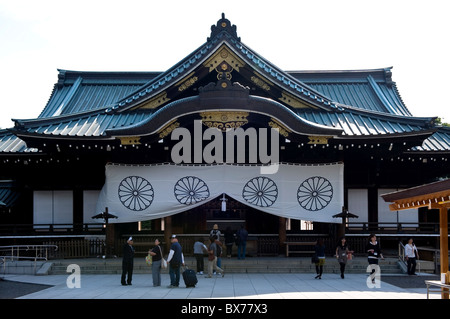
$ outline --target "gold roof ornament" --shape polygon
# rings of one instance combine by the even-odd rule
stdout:
[[[228,129],[233,129],[238,128],[248,123],[247,117],[249,114],[248,112],[238,111],[210,111],[208,112],[201,112],[200,115],[202,118],[202,123],[206,126],[212,128],[216,128],[224,132]]]

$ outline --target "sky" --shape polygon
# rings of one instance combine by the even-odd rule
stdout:
[[[84,0],[70,1],[0,0],[0,128],[13,127],[12,119],[25,119],[36,118],[45,106],[57,81],[58,69],[85,71],[165,71],[203,44],[210,35],[210,26],[216,24],[222,13],[236,26],[238,35],[243,43],[283,70],[348,70],[393,67],[392,76],[406,105],[415,117],[439,117],[450,124],[450,103],[447,99],[450,85],[450,56],[449,47],[450,17],[450,1],[446,0],[388,0],[369,1],[359,0],[302,0],[290,1],[242,0],[146,1]]]

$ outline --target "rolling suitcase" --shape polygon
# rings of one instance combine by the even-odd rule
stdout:
[[[195,287],[198,281],[197,278],[195,271],[186,267],[186,268],[182,274],[183,278],[184,281],[187,288],[190,287]]]

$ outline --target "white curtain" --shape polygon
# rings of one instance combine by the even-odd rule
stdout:
[[[381,195],[389,193],[403,190],[404,189],[392,188],[387,188],[383,189],[378,189],[378,218],[379,226],[384,227],[392,226],[394,225],[385,223],[409,223],[404,225],[406,227],[418,227],[418,210],[417,208],[399,211],[391,211],[389,207],[389,203],[385,202],[381,196]]]
[[[34,224],[73,224],[73,191],[34,191],[33,196],[33,218]],[[48,227],[46,226],[34,226],[37,228]],[[62,227],[68,227],[65,225],[61,226]],[[59,226],[53,226],[56,228]]]
[[[339,219],[332,218],[332,215],[339,213],[343,205],[343,163],[311,165],[279,164],[278,169],[270,174],[261,174],[272,170],[262,170],[262,166],[221,164],[217,165],[178,165],[170,164],[148,165],[128,165],[110,164],[106,166],[106,180],[97,202],[96,213],[101,213],[107,206],[110,213],[116,215],[119,219],[110,219],[110,222],[131,222],[161,218],[194,208],[220,196],[224,193],[238,201],[262,211],[287,218],[339,223]]]
[[[96,206],[100,191],[96,190],[86,190],[84,191],[83,192],[83,223],[88,225],[89,229],[90,228],[100,228],[103,226],[99,225],[89,225],[90,224],[104,223],[103,222],[103,220],[96,219],[92,219],[92,216],[96,215]]]
[[[348,221],[355,223],[362,223],[354,226],[362,227],[364,223],[368,223],[368,189],[348,189],[348,210],[349,212],[358,216],[358,218],[353,218]]]

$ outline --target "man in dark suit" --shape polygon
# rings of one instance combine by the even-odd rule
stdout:
[[[132,285],[132,277],[133,269],[134,253],[135,251],[133,246],[133,240],[130,236],[125,245],[124,243],[123,250],[122,272],[121,283],[123,285]],[[128,273],[128,277],[126,279],[126,277]]]

